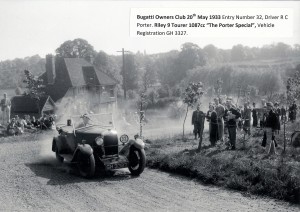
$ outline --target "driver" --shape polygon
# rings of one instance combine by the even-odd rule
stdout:
[[[84,127],[90,124],[89,121],[90,123],[90,119],[87,114],[85,114],[80,117],[82,119],[82,123],[81,123],[76,127],[79,128]]]
[[[85,114],[82,116],[83,122],[83,123],[85,126],[89,124],[90,119],[87,114]]]

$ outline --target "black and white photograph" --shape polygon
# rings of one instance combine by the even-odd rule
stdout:
[[[0,0],[0,211],[145,211],[215,212],[232,211],[250,212],[271,211],[300,212],[300,1],[184,1],[151,1],[53,0]]]

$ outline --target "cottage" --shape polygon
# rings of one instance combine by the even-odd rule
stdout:
[[[53,114],[55,111],[55,107],[56,107],[54,102],[50,96],[41,97],[39,101],[37,101],[29,96],[25,96],[21,95],[22,96],[16,96],[12,97],[11,102],[11,115],[13,116],[17,115],[20,117],[24,117],[24,115],[28,115],[37,117],[38,118],[44,114]]]
[[[117,99],[116,89],[117,81],[103,72],[95,68],[93,64],[82,58],[65,58],[55,57],[51,55],[46,55],[46,72],[41,77],[43,80],[46,87],[46,93],[56,102],[65,98],[69,99],[71,97],[77,102],[83,102],[88,105],[89,108],[115,108]]]

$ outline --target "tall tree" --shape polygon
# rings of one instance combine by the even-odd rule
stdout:
[[[123,78],[123,89],[126,90],[132,90],[137,88],[138,86],[138,75],[137,64],[136,66],[134,55],[130,54],[126,54],[125,56],[124,65],[124,70],[121,71],[121,74]],[[126,92],[124,92],[124,98],[126,98]]]
[[[173,65],[167,74],[167,84],[172,87],[186,77],[187,73],[187,71],[195,68],[198,66],[202,66],[206,64],[206,58],[205,54],[201,48],[197,45],[192,43],[184,43],[181,48],[181,50],[178,55],[175,59],[173,63],[172,62]]]
[[[146,90],[157,81],[157,74],[154,60],[152,58],[148,57],[145,59],[144,72],[142,76],[142,81],[144,89]]]
[[[88,58],[93,57],[97,54],[96,53],[92,45],[89,44],[86,40],[79,38],[72,40],[65,41],[63,44],[61,44],[59,48],[56,49],[56,52],[57,56],[68,58]]]
[[[120,74],[120,70],[121,68],[119,62],[117,61],[117,57],[111,56],[107,54],[103,51],[99,51],[96,55],[93,62],[94,66],[101,71],[107,74],[115,79],[120,82],[122,81],[122,78]]]

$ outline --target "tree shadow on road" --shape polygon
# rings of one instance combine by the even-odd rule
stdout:
[[[55,161],[51,161],[47,162],[40,162],[26,163],[25,165],[30,168],[30,169],[36,176],[48,179],[47,185],[64,185],[84,182],[88,183],[93,182],[98,182],[106,184],[106,183],[114,181],[129,180],[135,178],[135,177],[131,175],[128,169],[112,170],[104,171],[106,170],[96,169],[95,177],[88,179],[81,177],[76,165],[69,163],[64,163],[60,164]]]

